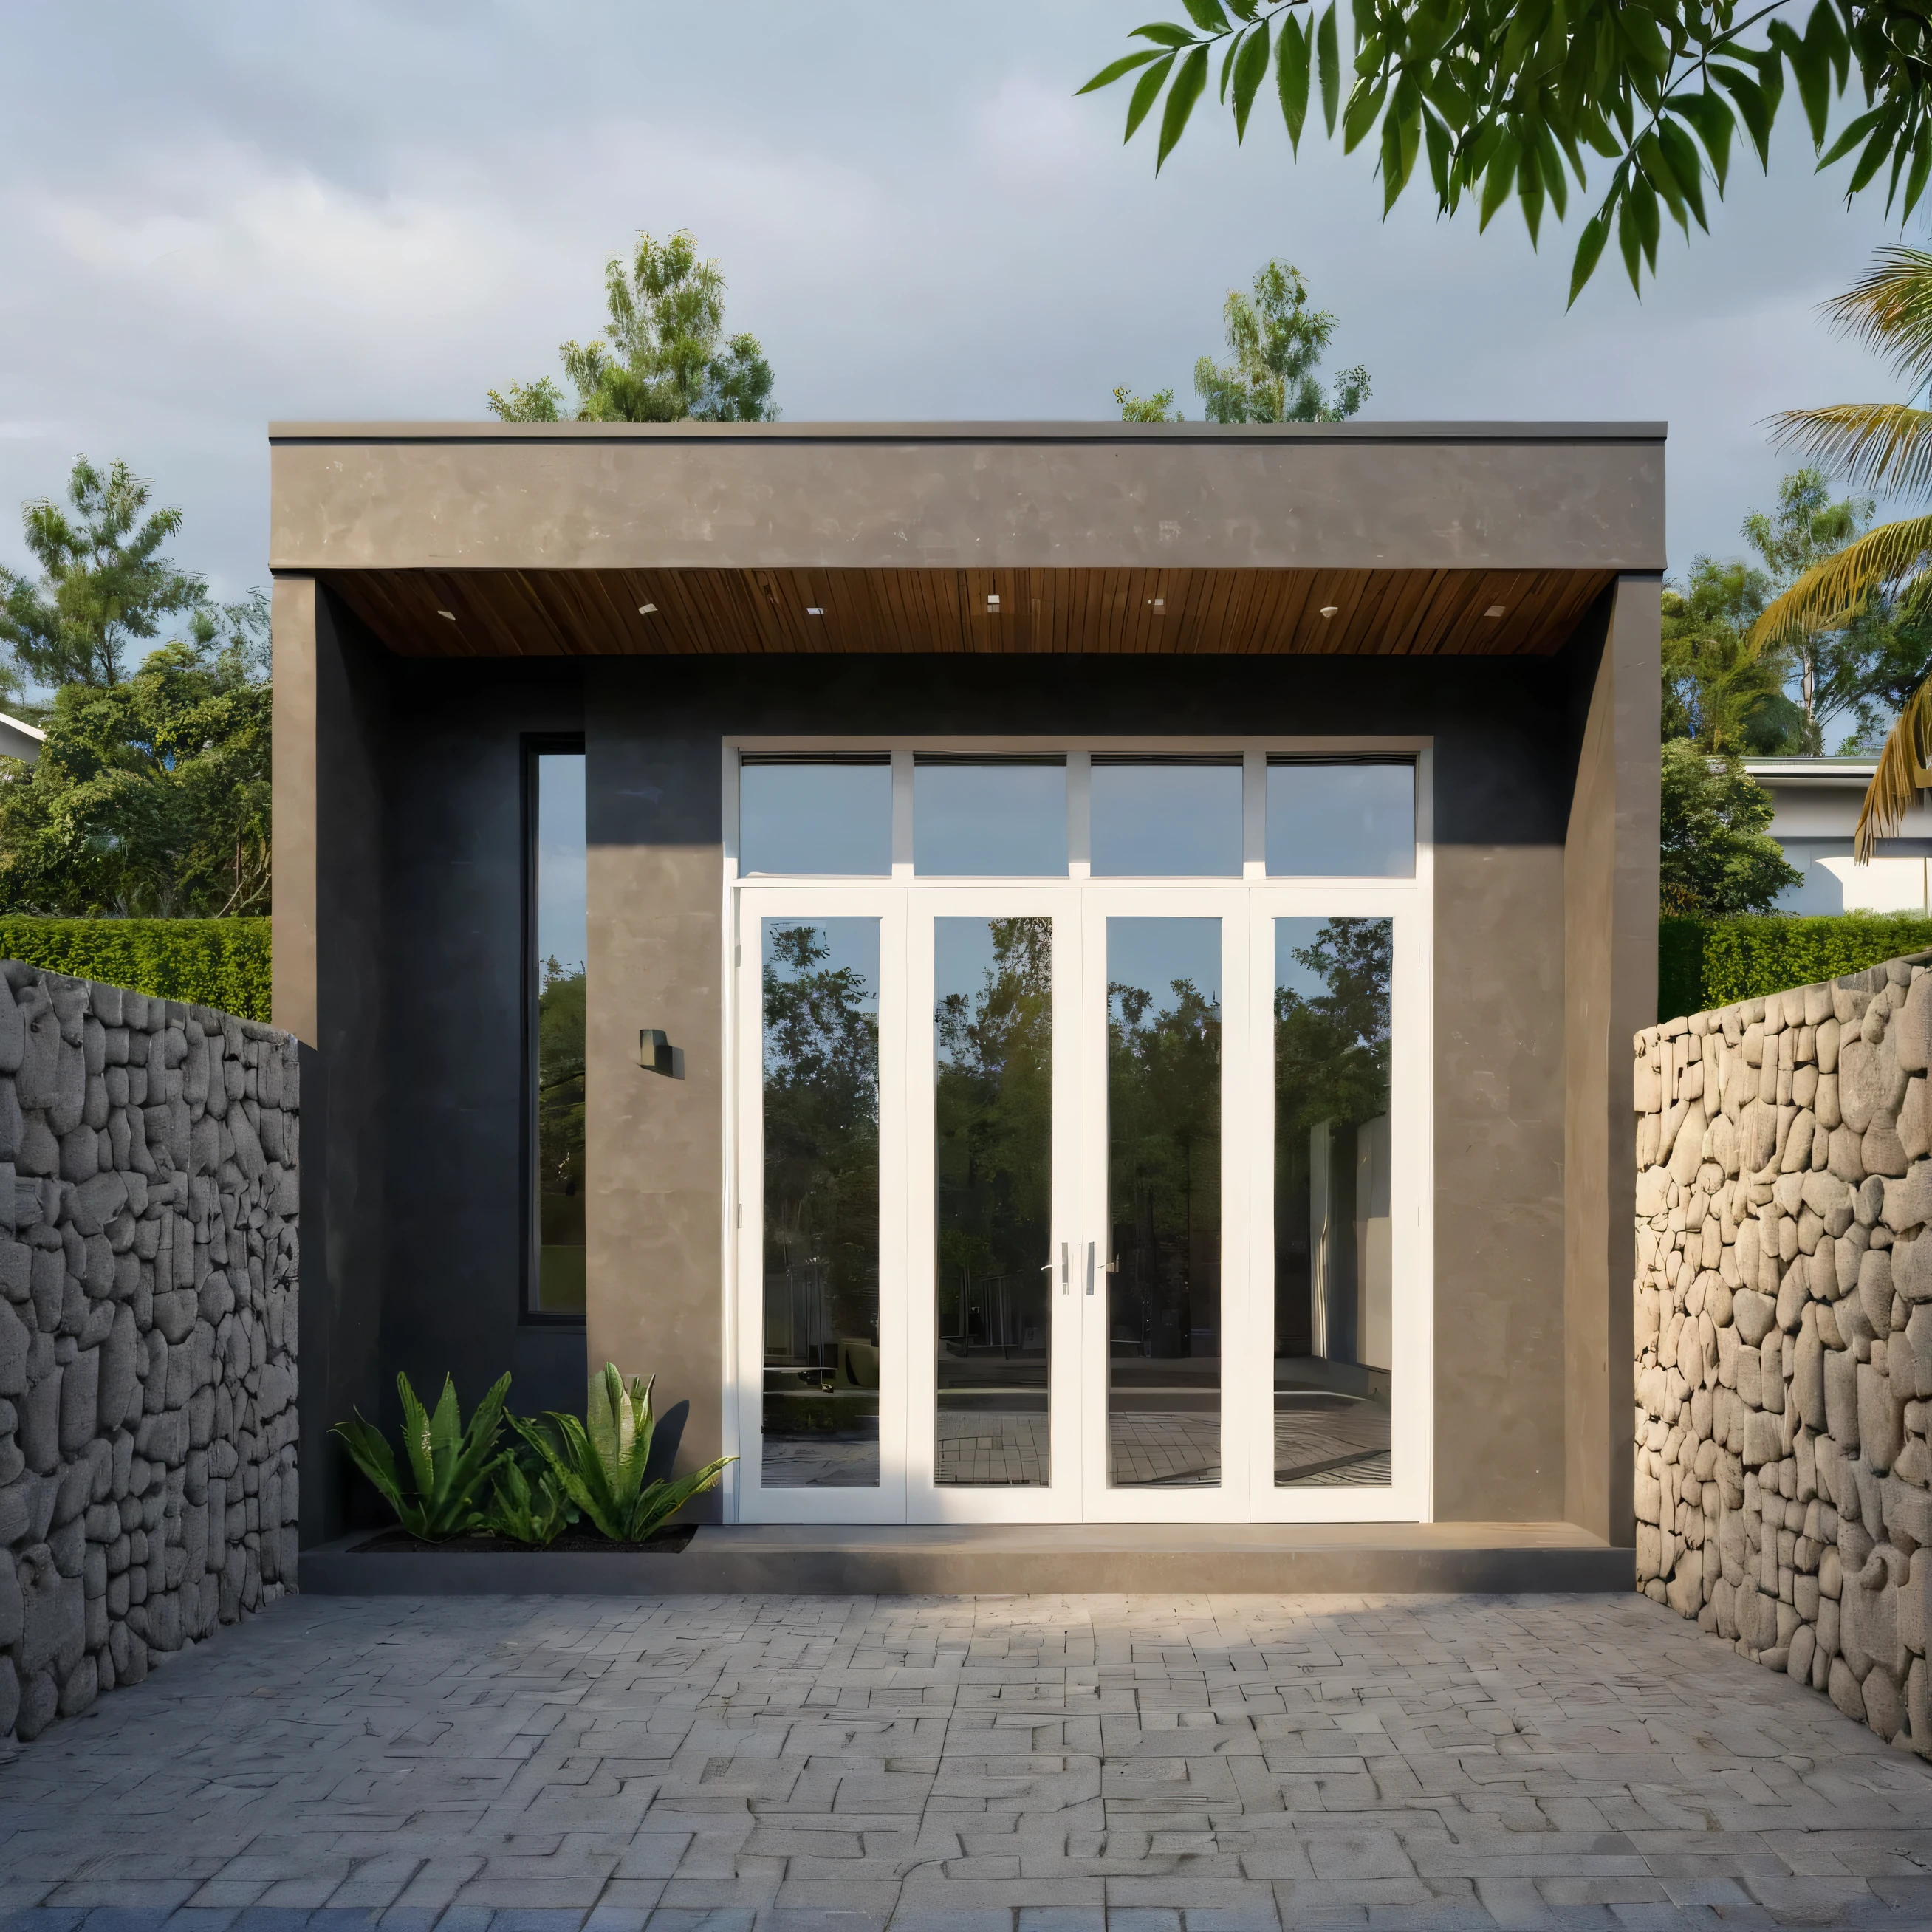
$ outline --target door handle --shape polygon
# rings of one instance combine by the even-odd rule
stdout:
[[[1094,1293],[1095,1272],[1095,1244],[1090,1240],[1087,1244],[1086,1294],[1090,1298]]]
[[[1070,1276],[1069,1244],[1063,1241],[1058,1266],[1063,1288],[1063,1294],[1067,1293]],[[1050,1261],[1042,1265],[1041,1271],[1052,1274],[1056,1264]]]

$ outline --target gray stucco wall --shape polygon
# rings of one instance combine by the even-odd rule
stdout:
[[[29,1738],[120,1682],[140,1682],[152,1661],[278,1597],[294,1580],[296,1550],[299,1066],[295,1040],[274,1028],[0,962],[0,1735]]]
[[[328,1048],[328,1210],[329,1377],[304,1420],[315,1436],[354,1404],[388,1415],[395,1370],[428,1380],[453,1368],[466,1402],[507,1366],[519,1406],[576,1406],[586,1358],[659,1373],[682,1467],[718,1454],[722,1432],[721,740],[728,732],[1429,734],[1436,742],[1436,1514],[1450,1520],[1556,1520],[1586,1497],[1612,1540],[1630,1533],[1620,1481],[1606,1468],[1580,1482],[1577,1464],[1614,1456],[1608,1430],[1570,1430],[1580,1386],[1612,1412],[1612,1236],[1573,1252],[1564,1145],[1574,1123],[1565,988],[1594,941],[1572,932],[1592,890],[1568,855],[1600,819],[1610,867],[1633,835],[1628,784],[1578,788],[1579,758],[1599,696],[1604,630],[1541,659],[829,658],[420,664],[383,653],[322,595],[317,601],[319,787],[338,789],[315,862],[316,899],[338,908],[322,930],[339,964],[319,974],[315,1022]],[[520,734],[582,727],[589,749],[591,1309],[587,1334],[520,1322],[521,1144]],[[685,1051],[683,1078],[662,1081],[636,1068],[637,1030],[662,1025]],[[304,1520],[308,1538],[336,1533],[354,1492],[344,1482]],[[407,1182],[412,1213],[385,1217],[382,1197]],[[346,1034],[373,1015],[381,1054]],[[1612,752],[1640,766],[1628,719]]]

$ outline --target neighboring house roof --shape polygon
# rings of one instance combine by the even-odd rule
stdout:
[[[1805,875],[1804,884],[1780,895],[1780,909],[1802,914],[1833,914],[1848,911],[1922,912],[1932,907],[1932,811],[1922,795],[1909,809],[1897,836],[1879,840],[1876,855],[1868,864],[1856,865],[1852,856],[1853,837],[1868,788],[1877,766],[1876,758],[1795,757],[1745,759],[1743,766],[1771,795],[1775,810],[1768,830],[1784,847],[1787,860]]]
[[[30,766],[36,763],[46,736],[45,732],[5,714],[0,714],[0,756],[15,758]]]

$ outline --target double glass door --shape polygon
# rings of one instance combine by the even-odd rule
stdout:
[[[751,886],[738,899],[736,1143],[736,1514],[748,1522],[1368,1520],[1426,1514],[1425,1418],[1413,1400],[1424,1382],[1418,1070],[1404,1045],[1420,955],[1412,891],[1066,884]]]

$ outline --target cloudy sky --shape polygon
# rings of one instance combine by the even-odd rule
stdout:
[[[1294,260],[1340,320],[1339,361],[1369,365],[1379,418],[1660,418],[1670,423],[1671,556],[1735,550],[1743,512],[1770,500],[1780,467],[1761,424],[1778,407],[1888,394],[1884,372],[1826,333],[1815,313],[1888,234],[1876,203],[1846,212],[1838,182],[1816,178],[1796,124],[1783,130],[1768,180],[1741,166],[1708,241],[1665,240],[1660,280],[1640,302],[1607,266],[1574,312],[1563,309],[1576,218],[1534,254],[1515,216],[1443,224],[1414,194],[1385,222],[1369,163],[1316,140],[1295,165],[1275,124],[1240,148],[1210,106],[1158,181],[1146,138],[1120,146],[1121,96],[1072,97],[1150,10],[1149,0],[978,0],[970,7],[737,0],[737,4],[386,4],[337,0],[322,8],[181,0],[166,8],[109,3],[11,10],[5,32],[10,98],[0,184],[0,506],[59,488],[73,454],[126,458],[188,516],[178,554],[230,592],[266,581],[266,424],[271,418],[478,418],[488,387],[556,371],[556,344],[600,325],[602,262],[638,230],[692,229],[728,275],[730,323],[761,337],[788,419],[1103,417],[1114,384],[1186,389],[1194,358],[1219,348],[1221,297],[1272,254]],[[10,509],[0,512],[0,560],[22,561]]]

